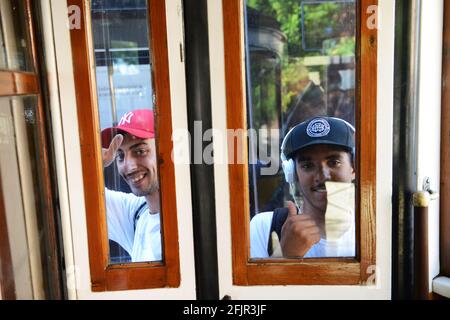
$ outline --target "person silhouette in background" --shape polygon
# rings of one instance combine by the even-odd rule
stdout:
[[[286,70],[283,76],[284,80],[284,87],[285,95],[284,100],[288,107],[283,116],[282,134],[281,137],[284,137],[289,130],[297,124],[316,116],[327,116],[327,111],[324,91],[323,91],[321,87],[313,82],[309,76],[309,72],[302,61],[296,61]]]
[[[355,121],[354,118],[355,105],[354,92],[353,90],[342,90],[342,79],[341,75],[338,70],[334,68],[330,68],[328,72],[327,81],[327,115],[332,116],[345,120],[353,125]]]

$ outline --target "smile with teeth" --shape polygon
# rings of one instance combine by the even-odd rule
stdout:
[[[138,184],[146,175],[145,173],[136,173],[134,174],[128,175],[127,179],[134,184]]]
[[[325,186],[318,186],[311,189],[313,190],[313,191],[321,193],[326,193],[327,191]]]

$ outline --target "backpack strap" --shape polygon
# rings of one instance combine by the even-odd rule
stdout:
[[[147,207],[147,202],[145,201],[146,202],[142,203],[136,211],[134,215],[134,230],[136,230],[137,223],[143,211],[143,209]]]
[[[279,239],[281,240],[281,230],[287,218],[288,214],[288,208],[278,208],[273,211],[273,215],[269,234],[268,248],[267,249],[269,256],[272,256],[273,252],[272,241],[272,232],[275,231]]]

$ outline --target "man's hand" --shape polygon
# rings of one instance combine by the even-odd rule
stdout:
[[[122,134],[117,134],[112,140],[110,144],[109,148],[102,148],[102,156],[103,166],[104,168],[109,166],[114,160],[116,156],[116,154],[122,143],[124,138]]]
[[[281,230],[281,247],[284,257],[289,258],[297,258],[302,257],[309,251],[312,246],[320,241],[320,231],[315,221],[307,215],[303,214],[298,215],[296,206],[290,201],[288,201],[288,207],[289,211],[288,216]]]

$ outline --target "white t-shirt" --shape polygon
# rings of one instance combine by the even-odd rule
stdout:
[[[355,257],[355,236],[354,223],[352,227],[341,237],[337,240],[333,241],[322,239],[316,244],[305,254],[304,258],[344,257]],[[267,249],[269,241],[270,231],[273,216],[273,212],[263,212],[265,213],[260,213],[253,217],[250,223],[250,248],[251,258],[268,258],[269,256]]]
[[[134,195],[105,189],[108,233],[108,237],[119,244],[129,253],[133,262],[162,261],[160,218],[160,214],[150,214],[149,208],[144,209],[136,223],[136,231],[134,224],[134,217],[136,212],[142,205],[146,201],[144,197],[138,197]]]

